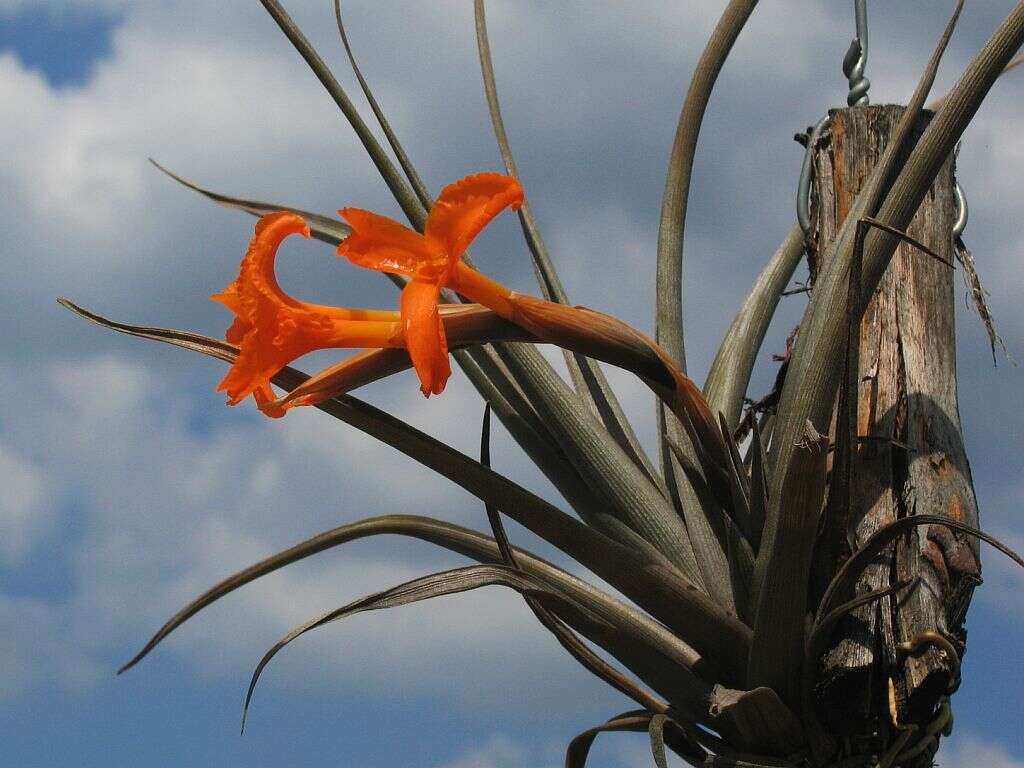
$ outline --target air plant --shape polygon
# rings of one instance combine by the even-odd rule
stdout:
[[[61,299],[71,310],[114,330],[191,349],[231,364],[220,386],[234,405],[251,395],[266,416],[282,417],[293,407],[313,407],[390,445],[484,502],[490,535],[428,517],[389,514],[339,526],[274,555],[217,584],[173,616],[122,670],[132,667],[181,624],[229,592],[289,564],[359,538],[390,534],[416,537],[465,556],[477,564],[424,576],[352,602],[294,629],[260,660],[248,692],[274,654],[304,633],[347,616],[497,584],[520,592],[538,620],[579,663],[638,705],[573,738],[565,755],[568,768],[583,766],[595,737],[603,731],[648,731],[656,764],[664,766],[666,747],[693,765],[928,765],[950,720],[949,690],[937,691],[923,715],[909,721],[892,696],[898,666],[925,649],[938,652],[957,670],[963,647],[956,625],[902,640],[896,657],[879,661],[879,679],[890,684],[871,716],[839,735],[817,688],[823,660],[846,616],[869,605],[900,612],[903,598],[922,585],[918,575],[865,591],[860,579],[869,564],[893,557],[912,531],[926,525],[953,548],[966,537],[985,540],[1024,566],[1024,560],[981,531],[936,509],[917,509],[861,538],[827,562],[823,582],[812,567],[823,534],[841,523],[834,513],[848,495],[856,433],[856,352],[861,314],[900,242],[908,242],[926,258],[946,259],[904,231],[989,89],[1024,41],[1024,2],[1014,8],[941,103],[921,136],[911,136],[963,3],[958,3],[884,155],[831,243],[817,273],[798,335],[763,413],[742,413],[753,365],[778,302],[809,243],[797,226],[777,249],[735,317],[702,389],[686,375],[680,297],[684,223],[697,136],[713,84],[757,0],[730,0],[697,65],[680,117],[668,168],[657,250],[656,341],[601,311],[571,306],[539,232],[508,145],[497,96],[481,0],[476,0],[476,31],[485,89],[505,172],[467,176],[432,198],[384,117],[353,57],[336,2],[337,23],[353,69],[397,160],[396,166],[312,46],[277,0],[261,2],[347,117],[411,225],[360,209],[344,207],[336,218],[211,192],[172,174],[175,179],[215,201],[260,217],[237,279],[213,297],[236,315],[224,341],[192,333],[113,322]],[[424,395],[442,395],[452,357],[486,402],[480,460],[469,457],[348,393],[401,370],[415,368]],[[277,246],[290,233],[327,241],[353,264],[385,273],[402,289],[398,309],[350,309],[309,304],[283,292],[273,274]],[[517,210],[542,296],[518,293],[477,271],[466,249],[474,236],[506,208]],[[650,387],[659,406],[660,462],[647,458],[597,361],[626,369]],[[491,412],[563,496],[571,515],[489,467]],[[511,518],[601,578],[622,595],[617,597],[509,542],[501,516]],[[311,377],[289,366],[294,358],[323,347],[362,349]],[[562,347],[572,383],[566,382],[535,347],[539,343]],[[851,50],[851,86],[857,58],[867,46],[860,36]]]

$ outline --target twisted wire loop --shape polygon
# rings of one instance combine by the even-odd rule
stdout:
[[[868,53],[868,37],[866,0],[855,0],[855,10],[856,36],[851,43],[843,59],[842,68],[843,73],[848,79],[849,89],[847,100],[848,106],[865,106],[869,103],[868,92],[870,85],[869,79],[864,76]]]
[[[848,106],[866,106],[869,102],[867,94],[871,83],[864,75],[868,52],[868,38],[866,0],[855,0],[855,12],[856,34],[843,58],[842,67],[843,74],[847,77],[849,86],[847,100]],[[812,246],[812,229],[810,219],[810,193],[813,171],[813,152],[823,132],[828,129],[831,120],[827,115],[818,121],[809,134],[799,179],[797,197],[797,220],[804,234],[805,242]]]

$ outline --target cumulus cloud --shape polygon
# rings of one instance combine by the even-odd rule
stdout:
[[[944,744],[936,758],[936,762],[944,768],[972,768],[976,766],[985,766],[989,768],[1022,768],[1024,762],[1012,756],[1002,745],[989,743],[977,738],[967,737],[956,738]]]

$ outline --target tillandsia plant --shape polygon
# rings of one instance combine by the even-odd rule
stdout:
[[[947,95],[924,110],[937,67],[962,9],[959,1],[907,106],[867,106],[865,7],[857,2],[857,36],[846,58],[851,109],[836,110],[809,133],[797,223],[764,268],[723,341],[702,389],[686,375],[680,293],[684,226],[697,135],[715,80],[757,0],[729,0],[700,59],[682,109],[669,161],[657,250],[656,341],[610,315],[570,304],[530,211],[529,185],[519,180],[499,110],[482,0],[475,0],[476,28],[484,85],[505,172],[484,171],[451,183],[433,199],[397,139],[352,56],[337,3],[337,22],[349,60],[398,164],[377,140],[331,72],[277,0],[261,2],[347,117],[408,220],[408,225],[360,208],[346,207],[335,217],[214,193],[173,176],[202,195],[260,217],[236,278],[212,297],[235,315],[224,341],[199,334],[113,322],[61,299],[67,308],[112,329],[202,352],[230,364],[220,386],[233,406],[252,396],[261,413],[279,419],[294,407],[313,407],[387,443],[483,501],[491,535],[427,517],[390,514],[339,526],[261,561],[214,586],[171,618],[121,671],[134,666],[175,629],[208,605],[263,575],[346,542],[386,533],[414,537],[466,556],[477,564],[424,576],[355,601],[294,629],[267,653],[252,676],[246,709],[262,669],[279,650],[306,632],[347,616],[497,584],[520,592],[538,620],[580,664],[637,704],[570,741],[566,766],[583,766],[595,737],[603,731],[647,731],[658,766],[669,749],[694,766],[928,766],[951,723],[950,696],[959,684],[967,605],[981,575],[976,542],[985,540],[1024,566],[1022,558],[977,528],[977,510],[956,414],[955,371],[926,360],[944,395],[915,380],[923,353],[952,356],[952,259],[971,264],[960,236],[967,206],[953,178],[952,157],[961,134],[1024,40],[1024,1],[1016,5]],[[480,460],[472,459],[348,393],[411,367],[425,396],[443,394],[452,357],[486,402]],[[274,275],[277,249],[293,233],[326,241],[352,265],[385,273],[402,289],[397,308],[344,308],[308,303],[283,291]],[[475,236],[505,209],[517,210],[542,296],[517,292],[477,271],[466,250]],[[810,301],[767,398],[746,398],[753,365],[781,296],[804,256],[811,266]],[[929,320],[900,339],[895,373],[863,352],[888,344],[874,319],[886,310],[887,280],[910,263],[910,285],[939,286]],[[660,461],[647,457],[597,362],[624,368],[652,389],[659,411]],[[489,437],[492,411],[565,499],[571,515],[490,468]],[[620,592],[615,596],[509,542],[501,516],[512,518]],[[360,349],[311,377],[289,366],[302,354],[332,348]],[[566,382],[537,349],[538,343],[562,347],[571,382]],[[892,404],[870,384],[892,374]],[[860,138],[883,133],[875,158]],[[851,183],[857,162],[866,171]]]

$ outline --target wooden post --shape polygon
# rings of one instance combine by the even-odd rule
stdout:
[[[832,574],[851,550],[884,524],[915,513],[944,515],[976,527],[979,519],[970,470],[963,446],[957,405],[953,269],[905,243],[900,246],[861,320],[857,403],[858,445],[854,448],[850,509],[829,501],[816,562],[817,574]],[[864,740],[864,748],[891,741],[898,728],[932,721],[943,697],[955,686],[966,639],[963,623],[970,597],[980,573],[976,542],[937,526],[919,527],[876,560],[858,582],[857,594],[919,576],[918,586],[855,611],[840,627],[820,669],[816,697],[831,731]],[[902,113],[902,106],[882,105],[832,111],[830,132],[816,149],[816,239],[823,255],[881,154]],[[907,232],[953,263],[951,228],[956,213],[952,159],[940,173]],[[909,655],[899,645],[914,644],[917,652]],[[919,136],[931,115],[923,115],[917,132]],[[920,760],[930,759],[932,748]]]

